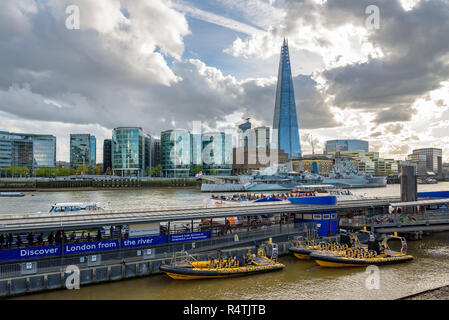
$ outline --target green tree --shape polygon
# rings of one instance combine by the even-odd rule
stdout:
[[[59,168],[56,173],[57,176],[67,176],[72,175],[73,169],[63,168]]]
[[[51,177],[56,176],[57,172],[57,169],[52,167],[42,167],[33,171],[35,176],[44,177]]]
[[[28,167],[22,166],[24,167],[18,167],[17,170],[17,174],[21,176],[19,177],[26,176],[30,173],[30,169],[29,171]]]
[[[217,175],[217,170],[214,168],[210,170],[210,175]]]
[[[80,165],[76,170],[76,174],[78,175],[85,174],[89,174],[89,169],[87,165]]]
[[[105,172],[105,175],[112,175],[112,171],[110,167],[108,167]]]
[[[159,164],[156,166],[151,168],[151,176],[156,177],[160,177],[162,173],[162,169],[163,169],[161,164]]]
[[[203,169],[202,165],[196,165],[193,170],[193,172],[195,175],[202,171]]]

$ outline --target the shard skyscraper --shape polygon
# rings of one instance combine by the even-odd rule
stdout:
[[[297,115],[291,69],[288,45],[288,41],[284,39],[284,42],[282,47],[279,67],[275,107],[273,127],[275,135],[277,130],[277,148],[288,154],[289,158],[302,156],[298,128],[298,119]]]

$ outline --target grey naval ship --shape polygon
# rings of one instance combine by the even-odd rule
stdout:
[[[374,176],[362,172],[358,172],[357,167],[347,162],[337,163],[327,177],[314,173],[305,171],[300,173],[271,167],[266,169],[262,172],[258,172],[253,175],[249,175],[232,177],[204,177],[201,192],[247,192],[286,191],[291,190],[301,185],[332,185],[346,189],[355,188],[387,187],[387,176]]]

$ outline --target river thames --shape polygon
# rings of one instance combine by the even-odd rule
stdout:
[[[436,287],[449,284],[449,232],[439,232],[418,241],[408,241],[409,253],[415,257],[414,261],[407,263],[380,267],[380,289],[370,289],[366,287],[367,274],[365,268],[344,268],[336,269],[319,267],[312,261],[300,261],[291,256],[283,256],[279,260],[287,266],[283,271],[238,278],[205,280],[177,281],[163,275],[156,275],[124,281],[85,286],[78,290],[61,290],[25,296],[16,299],[194,299],[233,299],[237,300],[260,299],[393,299]],[[48,212],[51,204],[58,202],[92,201],[97,202],[111,209],[119,209],[203,205],[210,196],[193,189],[147,189],[141,190],[66,192],[45,192],[28,193],[22,198],[0,198],[0,214],[43,212]],[[385,188],[365,189],[356,189],[352,192],[374,197],[391,196],[399,196],[400,185],[389,185]],[[419,185],[419,191],[449,190],[449,183],[445,182],[437,185]]]

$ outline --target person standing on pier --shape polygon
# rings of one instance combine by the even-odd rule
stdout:
[[[49,245],[53,245],[54,237],[53,232],[51,232],[48,237],[48,241]]]
[[[6,246],[9,248],[11,248],[13,240],[13,236],[10,232],[8,235],[7,233]]]
[[[4,240],[5,242],[4,234],[2,234],[4,233],[0,234],[0,248],[3,248]]]
[[[23,243],[21,237],[19,233],[17,236],[16,243],[17,247],[21,247]]]
[[[27,237],[27,241],[29,246],[33,246],[34,238],[34,236],[32,232],[31,232],[29,233],[28,233]]]
[[[37,238],[37,244],[39,245],[43,245],[43,233],[40,233]]]

